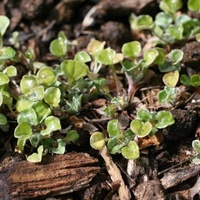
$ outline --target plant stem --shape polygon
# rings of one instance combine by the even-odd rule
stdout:
[[[110,66],[113,76],[116,86],[117,93],[120,94],[121,93],[121,89],[119,88],[121,88],[119,82],[117,75],[115,70],[114,65],[110,65]]]

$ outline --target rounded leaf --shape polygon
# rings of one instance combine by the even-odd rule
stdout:
[[[44,93],[44,98],[45,102],[49,104],[49,105],[54,107],[58,107],[59,105],[61,94],[61,92],[59,88],[54,87],[50,87],[46,89]]]
[[[150,110],[144,109],[146,108],[141,108],[141,109],[137,111],[137,116],[140,120],[145,121],[150,120],[151,119],[151,115],[149,111]]]
[[[75,56],[74,60],[77,61],[83,62],[84,63],[92,61],[91,60],[90,56],[88,55],[89,54],[84,51],[79,51],[81,52],[78,52]]]
[[[44,150],[43,145],[40,145],[37,150],[37,153],[34,153],[27,157],[27,159],[28,161],[33,163],[37,163],[42,161],[42,157],[43,151]]]
[[[135,120],[132,120],[130,124],[130,128],[134,134],[135,133],[137,135],[139,135],[140,131],[141,133],[142,125],[143,125],[142,121],[138,119],[133,119]]]
[[[163,28],[164,29],[165,29],[173,22],[173,18],[168,14],[163,12],[161,12],[157,14],[155,18],[155,24]]]
[[[199,140],[195,140],[192,142],[192,146],[193,148],[196,152],[196,154],[200,154],[200,141]]]
[[[55,73],[53,69],[49,67],[45,66],[47,67],[43,67],[38,71],[36,76],[38,81],[45,86],[49,86],[56,82],[57,80],[57,78]]]
[[[26,93],[30,92],[31,89],[38,85],[38,83],[36,77],[33,75],[28,76],[30,75],[24,75],[22,79],[21,78],[20,86],[22,93],[26,94]]]
[[[92,55],[94,55],[98,52],[104,48],[105,44],[105,42],[100,41],[93,39],[89,42],[89,43],[87,47],[87,51]]]
[[[154,63],[158,65],[160,65],[164,63],[165,61],[165,55],[166,57],[165,50],[164,49],[157,47],[156,49],[158,53],[158,55],[155,60]]]
[[[38,86],[36,86],[30,90],[31,91],[27,93],[27,96],[30,101],[38,101],[43,99],[44,97],[44,86],[40,85]]]
[[[200,12],[200,1],[198,0],[189,0],[188,2],[188,6],[189,10],[194,11]]]
[[[125,144],[119,139],[121,138],[115,137],[111,138],[110,138],[107,144],[107,146],[109,153],[113,154],[120,153],[122,148],[123,148]]]
[[[155,115],[156,121],[157,119],[156,128],[161,129],[166,128],[166,127],[171,125],[175,123],[175,121],[172,114],[170,113],[172,112],[166,111],[160,111]]]
[[[145,51],[144,55],[145,65],[148,66],[150,65],[155,61],[159,54],[157,50],[155,49],[150,49],[146,51]]]
[[[74,142],[79,139],[79,133],[78,135],[77,131],[73,130],[69,130],[71,131],[68,131],[66,137],[65,136],[65,141],[70,142]]]
[[[127,159],[137,159],[140,155],[139,148],[136,142],[134,141],[130,141],[126,147],[123,147],[121,151],[122,151],[122,155]]]
[[[179,73],[176,69],[176,71],[166,73],[163,77],[163,81],[166,86],[171,87],[175,87],[179,79]]]
[[[9,82],[9,79],[7,75],[2,72],[0,72],[0,86],[6,84],[10,83]]]
[[[0,113],[0,127],[2,125],[6,125],[8,123],[7,118],[4,114]]]
[[[181,74],[180,81],[181,83],[186,86],[191,86],[192,84],[191,80],[190,79],[187,75],[183,74],[182,76]]]
[[[144,123],[143,123],[141,131],[138,135],[138,137],[144,137],[148,135],[149,135],[152,130],[152,124],[150,122],[146,122]]]
[[[112,137],[116,136],[121,135],[120,125],[118,120],[116,119],[112,119],[114,120],[109,121],[107,125],[107,132],[108,132],[110,137]]]
[[[103,133],[99,132],[94,132],[90,137],[90,143],[91,147],[97,150],[98,150],[102,149],[105,145],[105,139]]]
[[[195,74],[191,76],[191,80],[192,86],[197,87],[199,87],[200,85],[200,75],[199,74]]]
[[[44,136],[49,134],[53,132],[61,129],[61,126],[59,118],[52,116],[50,116],[46,118],[45,121],[46,129],[45,129],[40,132],[42,136],[43,135]]]
[[[131,41],[133,42],[129,42],[124,44],[123,45],[121,50],[124,56],[126,57],[135,58],[141,51],[141,46],[140,42],[136,41]]]
[[[183,58],[184,54],[182,50],[177,49],[173,49],[168,55],[168,57],[174,65],[178,64]]]
[[[61,63],[61,66],[65,74],[69,80],[69,84],[72,84],[72,82],[81,78],[88,74],[89,70],[88,71],[88,67],[85,63],[78,61],[70,60],[66,60]]]
[[[109,48],[105,49],[104,49],[99,52],[97,56],[97,61],[102,64],[107,65],[111,65],[113,64],[113,60],[116,54],[116,53],[113,49]]]
[[[50,152],[57,154],[64,154],[65,152],[65,148],[66,144],[64,140],[62,139],[58,139],[57,141],[58,145],[57,143],[57,148],[52,148],[51,147]]]
[[[22,111],[23,112],[20,112],[17,118],[18,125],[19,124],[23,122],[26,122],[31,125],[36,126],[38,123],[37,116],[33,108],[30,108],[30,109]]]
[[[10,23],[10,21],[8,17],[1,15],[0,16],[0,33],[1,37],[4,35]]]
[[[2,47],[0,50],[0,62],[2,60],[6,60],[10,59],[14,57],[16,52],[15,51],[12,47]]]
[[[26,136],[27,138],[27,136],[31,136],[32,134],[32,130],[30,124],[26,122],[21,122],[23,123],[17,124],[19,125],[15,128],[14,133],[15,138],[18,138]]]
[[[182,5],[182,0],[162,0],[160,3],[160,7],[165,13],[174,14],[175,12],[176,11],[180,9],[181,9],[183,4]]]
[[[168,97],[168,95],[166,91],[164,90],[163,90],[159,92],[158,95],[158,101],[161,103],[163,103],[167,101]]]
[[[8,77],[13,77],[17,75],[17,71],[16,67],[12,66],[10,66],[6,68],[3,72],[7,74]]]
[[[21,95],[22,96],[19,96],[16,104],[16,108],[18,112],[23,112],[21,111],[26,110],[30,108],[31,108],[34,103],[34,102],[27,98]]]
[[[139,30],[148,29],[152,29],[154,27],[154,23],[152,17],[149,15],[141,15],[137,18],[136,25],[137,29]]]
[[[60,57],[65,56],[65,55],[67,51],[67,44],[61,39],[56,39],[52,41],[50,45],[50,52],[54,55],[58,57]]]

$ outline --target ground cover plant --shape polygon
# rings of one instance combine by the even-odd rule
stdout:
[[[8,151],[14,151],[21,155],[29,162],[39,164],[49,155],[53,156],[66,154],[70,152],[86,152],[100,160],[103,173],[107,176],[106,181],[111,183],[111,187],[107,189],[99,186],[99,194],[87,197],[89,189],[76,192],[70,192],[56,193],[53,197],[68,193],[74,198],[85,199],[106,199],[109,195],[117,199],[161,199],[177,197],[185,199],[199,198],[200,194],[194,182],[198,182],[200,146],[199,141],[199,95],[200,77],[199,73],[200,57],[200,47],[199,43],[200,29],[200,20],[198,15],[200,11],[200,6],[197,0],[182,1],[178,0],[163,0],[158,3],[153,4],[158,11],[154,13],[139,13],[131,11],[126,17],[131,37],[116,47],[104,36],[92,34],[85,43],[80,39],[91,33],[83,23],[80,32],[83,36],[73,38],[65,28],[61,26],[48,41],[45,47],[44,57],[40,60],[39,47],[33,41],[31,45],[26,44],[25,40],[20,42],[20,32],[17,25],[12,29],[12,19],[5,15],[0,15],[0,122],[2,154]],[[104,13],[99,13],[103,20],[103,15],[111,9],[104,1],[92,2],[90,3],[98,14],[98,5],[108,10]],[[194,53],[187,49],[186,43],[197,45]],[[180,181],[177,177],[184,171],[185,175]],[[94,14],[94,19],[85,15],[85,20],[96,20]],[[194,175],[188,175],[192,170]],[[47,38],[49,29],[45,33]],[[153,193],[149,192],[156,187]],[[189,53],[190,60],[186,57]],[[87,3],[83,0],[83,6]],[[60,1],[61,5],[65,1]],[[61,19],[60,24],[64,24]],[[175,171],[175,175],[170,175]],[[176,189],[176,185],[181,187]],[[43,196],[38,198],[47,198]]]

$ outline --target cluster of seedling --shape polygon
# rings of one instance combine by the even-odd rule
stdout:
[[[28,156],[27,159],[32,162],[41,162],[42,156],[48,153],[63,154],[67,144],[77,141],[79,137],[78,131],[68,128],[66,131],[62,130],[62,120],[72,115],[78,115],[81,111],[83,104],[89,100],[98,98],[102,94],[107,96],[110,100],[110,104],[104,107],[103,111],[110,119],[107,124],[106,130],[91,133],[90,142],[91,146],[96,149],[101,149],[106,146],[111,154],[121,153],[126,159],[135,159],[139,157],[140,153],[138,143],[138,138],[144,138],[153,136],[160,130],[175,123],[174,119],[170,111],[163,110],[158,112],[145,109],[138,110],[135,119],[132,119],[128,127],[121,128],[120,122],[117,118],[117,110],[123,110],[128,106],[137,88],[150,69],[157,67],[163,75],[164,89],[159,92],[157,100],[161,103],[175,104],[176,100],[178,88],[176,86],[179,80],[179,74],[181,67],[181,63],[183,56],[183,52],[178,49],[174,49],[167,53],[164,49],[156,46],[142,53],[142,46],[137,40],[123,44],[120,54],[109,47],[105,49],[105,43],[94,39],[87,45],[87,51],[78,52],[73,59],[67,59],[66,56],[70,47],[75,44],[69,41],[63,32],[59,33],[56,39],[51,42],[50,47],[50,52],[55,56],[59,57],[61,63],[53,67],[48,66],[44,63],[34,62],[34,52],[30,50],[24,53],[9,47],[3,46],[3,37],[10,22],[8,18],[4,16],[0,16],[0,128],[6,132],[9,128],[9,123],[7,117],[8,109],[17,123],[14,133],[15,138],[17,138],[17,147],[20,151],[24,151],[25,147],[29,147],[34,153]],[[181,0],[164,0],[160,2],[160,7],[163,11],[156,16],[155,21],[149,15],[144,15],[137,17],[132,15],[130,19],[131,27],[138,30],[150,29],[154,35],[161,39],[157,44],[170,44],[176,42],[180,42],[195,36],[199,41],[200,25],[199,20],[191,18],[186,15],[177,16],[176,12],[183,6]],[[22,77],[18,86],[20,91],[18,95],[12,93],[11,82],[16,84],[17,70],[14,64],[20,61],[21,57],[26,61],[29,72]],[[99,73],[103,66],[108,66],[113,76],[114,83],[116,84],[117,95],[112,97],[106,84],[106,78],[101,77]],[[127,94],[121,95],[121,88],[115,68],[116,64],[121,66],[122,72],[124,72],[128,85]],[[183,85],[198,87],[200,84],[200,76],[196,74],[190,77],[183,75],[180,77],[180,81]],[[189,0],[188,5],[190,10],[200,10],[200,5],[195,1]],[[19,48],[18,34],[15,32],[10,40],[15,48]],[[199,150],[198,141],[194,141],[193,146],[198,154],[196,158],[199,158]]]

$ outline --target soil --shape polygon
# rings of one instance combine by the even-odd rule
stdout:
[[[162,130],[153,138],[141,141],[142,145],[140,158],[135,161],[125,159],[120,155],[111,155],[116,166],[111,163],[109,167],[103,158],[106,153],[93,150],[90,146],[89,139],[91,130],[106,129],[107,119],[101,118],[100,108],[109,103],[105,96],[90,102],[86,102],[80,114],[66,121],[77,129],[80,134],[80,139],[78,144],[66,146],[66,157],[60,157],[56,155],[50,155],[53,159],[48,158],[38,165],[31,165],[25,159],[24,154],[14,153],[16,149],[16,141],[13,136],[13,131],[17,123],[12,121],[8,134],[0,133],[0,157],[1,161],[0,172],[0,199],[19,199],[74,200],[119,200],[132,199],[143,200],[181,199],[183,200],[200,199],[200,186],[199,182],[200,166],[193,164],[191,160],[194,154],[191,144],[193,140],[200,138],[200,120],[199,91],[193,88],[186,88],[178,83],[183,92],[179,95],[177,104],[170,108],[163,108],[171,110],[175,120],[175,124]],[[70,41],[77,41],[77,45],[69,51],[67,57],[72,59],[79,50],[85,50],[89,41],[93,38],[106,42],[106,45],[119,52],[125,42],[136,40],[140,41],[142,45],[148,48],[148,44],[151,39],[149,32],[131,31],[128,20],[131,13],[140,14],[148,14],[154,17],[159,11],[159,1],[149,0],[136,1],[132,0],[21,0],[17,1],[11,0],[1,0],[0,5],[0,14],[8,16],[11,20],[11,24],[4,38],[4,45],[11,45],[9,39],[13,31],[19,31],[19,40],[21,50],[33,49],[36,54],[35,60],[46,63],[50,66],[60,62],[59,59],[50,54],[49,47],[51,41],[56,38],[58,32],[62,30]],[[118,117],[126,127],[130,119],[135,117],[136,107],[141,103],[151,110],[159,110],[164,109],[158,105],[156,96],[161,87],[162,74],[153,68],[147,76],[147,80],[138,87],[134,95],[140,100],[134,102],[126,109],[118,112]],[[184,53],[182,71],[190,73],[200,73],[200,43],[191,40],[183,44],[177,44],[176,48],[182,49]],[[127,92],[127,84],[124,76],[120,70],[116,72],[120,79],[123,90]],[[120,189],[120,180],[124,180],[127,195],[124,199],[120,199],[119,191],[126,193]],[[23,61],[18,66],[19,80],[27,71]],[[106,70],[101,74],[111,82],[109,86],[113,91],[113,95],[116,91],[112,84],[113,81]],[[110,171],[116,167],[120,171],[115,179],[111,176]],[[73,163],[68,166],[70,172],[67,177],[65,171],[68,158]],[[26,174],[27,180],[19,178],[21,173]],[[32,173],[36,173],[35,177],[28,176]],[[199,15],[189,12],[191,16]],[[38,184],[31,185],[31,181]],[[59,166],[54,166],[56,162]],[[39,169],[41,174],[37,173]]]

